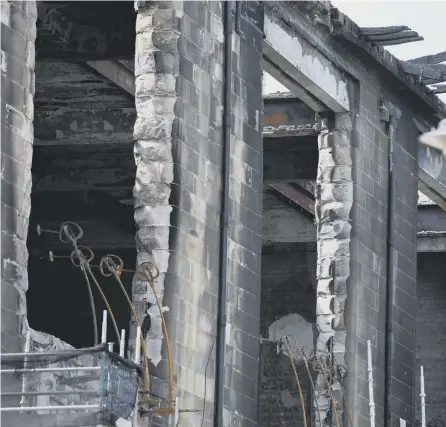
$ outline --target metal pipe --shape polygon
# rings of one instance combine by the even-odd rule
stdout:
[[[141,327],[137,325],[136,336],[136,343],[134,359],[135,364],[139,365],[140,361],[141,345]],[[139,423],[138,404],[138,399],[136,399],[134,408],[133,412],[132,427],[137,427]]]
[[[114,350],[114,342],[109,342],[108,345],[108,350],[111,354]]]
[[[26,338],[25,347],[24,352],[25,350],[25,354],[30,352],[31,348],[31,332],[29,329],[26,333]],[[26,392],[27,387],[27,383],[28,379],[27,376],[23,376],[22,381],[22,393]],[[20,406],[25,407],[27,402],[25,395],[22,395],[21,401],[20,402]],[[24,368],[28,368],[28,359],[25,355],[24,362]]]
[[[9,373],[23,373],[56,372],[85,372],[98,371],[102,368],[98,367],[66,367],[64,368],[60,367],[58,368],[46,368],[12,369],[4,369],[0,370],[0,374]]]
[[[68,411],[75,410],[99,409],[100,405],[69,405],[67,406],[52,406],[30,407],[4,407],[0,408],[0,412],[17,412],[21,411],[26,412],[30,412],[58,410]]]
[[[223,404],[224,382],[224,364],[226,333],[226,323],[227,309],[226,305],[227,283],[228,241],[229,213],[229,192],[230,150],[232,115],[231,106],[232,84],[232,35],[233,31],[232,6],[232,0],[224,1],[224,96],[223,103],[224,113],[223,117],[224,147],[223,165],[222,194],[220,218],[220,234],[219,267],[218,310],[217,316],[216,359],[215,394],[214,427],[223,427]]]
[[[73,395],[78,395],[76,394],[85,395],[89,395],[99,397],[99,393],[95,391],[82,390],[76,391],[61,391],[55,390],[57,391],[46,391],[38,392],[40,391],[32,392],[1,392],[0,397],[4,397],[25,396],[40,396]]]
[[[107,338],[107,310],[103,310],[103,314],[102,329],[101,342],[102,344],[106,344]]]
[[[373,388],[373,367],[372,363],[371,344],[370,340],[367,340],[367,352],[368,374],[369,397],[370,419],[370,427],[375,427],[375,408]]]
[[[423,365],[422,367],[421,365],[420,383],[420,387],[421,407],[421,427],[426,427],[426,409],[425,396],[426,398],[425,390],[424,369]]]
[[[92,353],[97,352],[104,349],[103,345],[75,350],[64,350],[44,352],[36,352],[28,353],[24,352],[18,353],[6,353],[0,354],[0,361],[5,363],[9,359],[16,359],[22,357],[27,359],[45,357],[43,358],[52,357],[74,357]]]
[[[388,155],[389,173],[388,205],[387,214],[387,257],[386,276],[387,280],[386,297],[386,334],[385,357],[385,378],[384,403],[385,427],[391,427],[391,422],[390,394],[391,392],[393,333],[393,307],[394,285],[394,273],[395,257],[394,253],[395,211],[396,178],[394,171],[395,164],[394,157],[394,148],[396,120],[391,115],[388,133],[389,133],[389,151]]]
[[[126,333],[125,329],[122,329],[121,332],[120,348],[119,355],[122,357],[124,357],[125,351],[125,337]]]

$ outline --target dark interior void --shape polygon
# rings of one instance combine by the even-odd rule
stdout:
[[[444,426],[446,422],[446,369],[445,371],[446,348],[446,254],[441,252],[437,253],[430,252],[428,253],[419,253],[417,262],[418,266],[417,290],[416,341],[416,395],[420,395],[420,366],[424,366],[426,402],[426,422],[429,423],[435,419],[442,421]],[[407,314],[403,313],[408,328],[414,325],[413,318]],[[417,420],[421,420],[420,405],[416,405]],[[410,335],[413,331],[402,330],[406,335]],[[443,425],[438,423],[435,425]]]
[[[29,324],[32,328],[55,336],[77,348],[93,346],[94,342],[92,315],[89,296],[85,279],[80,269],[73,267],[69,259],[57,259],[52,263],[37,256],[31,256],[29,262],[29,290],[27,294]],[[91,268],[109,302],[114,314],[119,330],[124,328],[128,331],[130,319],[130,310],[119,286],[115,279],[102,277],[97,268]],[[101,330],[102,312],[106,307],[96,287],[91,280],[98,323],[99,339]],[[119,253],[127,267],[133,269],[136,262],[136,251],[128,250],[114,251]],[[132,273],[122,273],[122,281],[130,296],[132,285]],[[118,342],[109,316],[107,336],[109,342]],[[95,251],[95,265],[107,252]],[[68,256],[69,251],[59,253]]]
[[[292,337],[308,357],[314,348],[316,333],[316,269],[317,263],[316,240],[316,228],[314,222],[314,195],[318,161],[317,133],[313,129],[315,114],[297,99],[265,101],[265,126],[285,129],[284,135],[263,137],[263,165],[264,179],[262,240],[261,311],[260,327],[262,336],[260,374],[259,416],[261,426],[276,427],[287,425],[303,425],[303,414],[297,386],[289,356],[276,350],[278,342],[287,335]],[[312,412],[312,387],[305,365],[302,358],[294,360],[303,391],[308,424],[315,418]],[[307,133],[301,129],[292,134],[298,125],[310,127]],[[292,354],[296,357],[296,351],[292,344]],[[314,372],[310,371],[311,377],[315,378]]]
[[[77,244],[90,248],[94,253],[93,265],[97,265],[105,254],[116,254],[124,260],[124,268],[133,270],[136,264],[135,233],[131,189],[128,177],[133,171],[127,171],[125,177],[119,181],[116,177],[104,174],[102,169],[95,169],[95,153],[85,149],[83,171],[78,169],[74,175],[69,168],[51,168],[52,163],[57,163],[57,147],[35,147],[33,161],[33,185],[30,220],[27,245],[29,253],[29,288],[27,293],[28,319],[31,328],[53,335],[78,348],[92,346],[94,341],[91,307],[85,279],[81,270],[72,265],[70,259],[57,257],[69,256],[73,246],[68,243],[61,243],[57,234],[44,232],[39,236],[36,231],[38,224],[42,229],[59,230],[64,221],[76,222],[83,230],[83,236]],[[129,329],[130,309],[115,278],[104,278],[97,267],[92,270],[105,294],[114,313],[119,329]],[[92,280],[91,283],[97,316],[99,340],[101,334],[102,312],[106,308]],[[131,295],[133,274],[123,272],[121,278],[127,291]],[[79,152],[65,151],[59,162],[66,162],[70,158],[80,161]],[[108,321],[108,341],[117,342],[109,316]],[[94,185],[96,176],[100,177],[103,189]],[[122,162],[126,162],[124,156],[133,156],[130,152],[121,154]],[[108,152],[102,151],[100,158],[107,160]],[[49,261],[49,250],[54,254],[54,262]],[[84,179],[84,175],[90,177],[90,184]],[[101,168],[105,167],[102,160]]]
[[[277,245],[264,248],[262,256],[261,305],[261,335],[269,340],[263,341],[261,346],[260,413],[261,426],[302,425],[303,415],[296,382],[289,357],[277,353],[277,340],[286,335],[294,337],[299,345],[309,347],[304,349],[307,355],[313,349],[316,327],[316,248],[314,243],[306,244]],[[307,420],[311,419],[312,401],[311,385],[305,365],[301,360],[294,360],[303,391],[307,416]]]

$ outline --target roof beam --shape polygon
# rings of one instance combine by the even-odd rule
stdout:
[[[118,61],[89,61],[85,63],[85,66],[95,71],[101,75],[109,80],[117,86],[133,97],[135,96],[135,79],[134,72],[125,65]]]
[[[431,55],[429,55],[412,59],[406,62],[408,62],[414,64],[424,64],[429,65],[438,64],[444,61],[446,61],[446,51]]]
[[[434,82],[441,82],[446,80],[446,65],[441,64],[431,65],[422,65],[410,63],[406,61],[399,61],[399,66],[402,71],[408,74],[421,77],[423,79]],[[429,83],[424,82],[428,85]]]
[[[332,62],[281,20],[271,13],[265,13],[264,24],[264,32],[263,53],[266,63],[272,64],[300,87],[304,88],[311,96],[334,112],[343,112],[351,110],[349,89],[350,81]],[[288,82],[273,74],[273,76],[286,86]],[[296,93],[297,96],[309,105],[307,101],[301,97],[301,93]],[[267,70],[271,75],[271,70]]]
[[[271,186],[270,187],[284,197],[287,201],[287,202],[301,210],[302,212],[314,217],[315,213],[315,203],[314,196],[312,195],[296,183],[288,182],[281,182],[268,185]]]
[[[419,35],[417,32],[413,31],[400,31],[402,32],[398,32],[389,34],[385,34],[367,35],[366,37],[369,41],[373,43],[378,42],[383,42],[406,38],[411,37],[418,37]]]
[[[411,29],[407,26],[390,26],[386,27],[360,27],[360,30],[361,34],[367,37],[372,36],[383,35],[399,33],[399,32],[404,31],[410,30]]]

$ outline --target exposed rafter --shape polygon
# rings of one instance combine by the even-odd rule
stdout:
[[[410,63],[405,61],[399,61],[399,66],[405,73],[419,77],[421,81],[427,85],[430,84],[442,82],[446,80],[446,65],[442,64],[426,65]]]
[[[313,217],[315,213],[315,204],[314,197],[311,193],[295,182],[281,182],[268,185],[271,188],[283,196],[291,205],[295,205],[297,207],[303,212]]]
[[[406,62],[408,62],[414,64],[418,64],[429,65],[438,64],[442,62],[446,61],[446,51],[431,55],[429,55],[417,58],[412,59]]]
[[[101,75],[105,77],[133,97],[135,96],[135,84],[134,71],[130,69],[120,61],[87,61],[84,65],[89,68],[97,72]]]
[[[409,37],[402,37],[384,41],[370,41],[373,43],[382,46],[387,46],[403,44],[413,42],[420,41],[424,40],[424,38],[420,36],[411,36]]]
[[[397,33],[411,29],[407,26],[390,26],[388,27],[361,27],[360,30],[362,35],[366,37],[371,36],[388,35]]]
[[[420,41],[424,39],[415,31],[406,26],[391,26],[389,27],[369,27],[359,28],[360,35],[365,38],[366,41],[377,45],[384,46],[394,45],[407,43],[415,41]]]

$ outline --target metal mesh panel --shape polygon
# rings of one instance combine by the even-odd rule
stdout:
[[[135,404],[141,370],[136,364],[111,352],[104,346],[76,350],[33,353],[1,354],[2,372],[2,410],[1,419],[3,424],[9,427],[79,427],[95,426],[99,424],[106,426],[115,426],[117,418],[129,419]],[[19,405],[20,397],[24,391],[27,410],[23,414]],[[26,378],[26,387],[23,387],[23,378]]]

